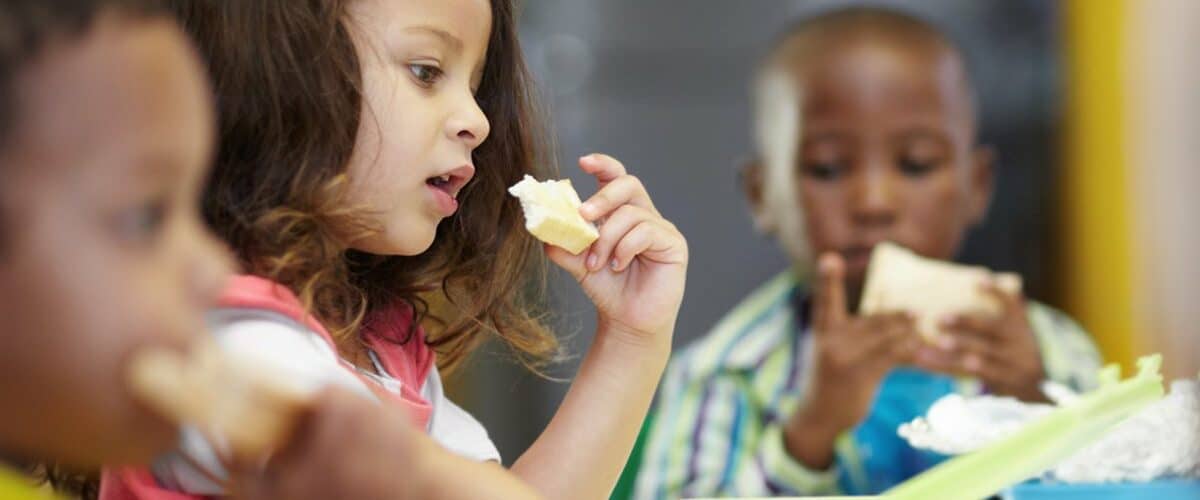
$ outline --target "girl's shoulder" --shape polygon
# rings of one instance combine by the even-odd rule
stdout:
[[[305,309],[304,305],[294,293],[284,285],[264,277],[252,275],[235,275],[228,279],[218,300],[217,307],[221,308],[266,310],[280,314],[300,323],[309,329],[332,342],[332,338],[323,325]]]
[[[425,334],[416,318],[415,312],[410,304],[404,301],[397,301],[391,305],[374,312],[365,320],[360,337],[378,357],[384,371],[419,392],[431,370],[435,369],[436,355],[426,341]],[[283,316],[322,338],[336,353],[336,343],[329,332],[304,306],[297,296],[286,286],[264,277],[252,275],[236,275],[229,278],[217,303],[217,309],[265,311]]]

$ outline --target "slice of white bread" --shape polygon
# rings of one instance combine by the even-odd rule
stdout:
[[[993,297],[980,290],[981,285],[989,280],[1006,293],[1017,294],[1021,293],[1022,284],[1020,276],[1012,273],[995,273],[983,267],[961,265],[922,257],[898,245],[884,242],[876,246],[872,253],[859,311],[863,315],[893,312],[906,312],[915,315],[917,332],[928,341],[934,341],[941,332],[938,322],[950,314],[1000,314],[1002,305]]]
[[[259,458],[280,446],[293,429],[300,414],[308,405],[314,395],[313,387],[295,382],[248,359],[222,351],[214,342],[198,342],[187,354],[158,347],[143,349],[132,357],[127,373],[129,385],[134,395],[150,407],[179,424],[195,425],[206,435],[218,437],[235,457]]]
[[[509,188],[509,193],[518,198],[522,206],[526,221],[525,228],[541,241],[564,249],[573,254],[577,255],[589,247],[599,236],[596,226],[583,219],[578,210],[582,203],[569,179],[539,182],[527,174],[521,181]]]

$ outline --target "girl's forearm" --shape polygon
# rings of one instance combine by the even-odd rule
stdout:
[[[512,467],[512,471],[549,498],[608,498],[628,458],[670,354],[670,332],[658,335],[631,334],[601,323],[594,340],[565,399],[546,429]]]

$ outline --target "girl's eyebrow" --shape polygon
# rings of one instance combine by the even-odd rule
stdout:
[[[405,28],[403,31],[407,33],[420,33],[433,35],[451,48],[452,50],[461,52],[464,45],[462,40],[447,31],[437,27],[428,25],[416,25]]]

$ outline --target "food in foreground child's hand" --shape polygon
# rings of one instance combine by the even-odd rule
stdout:
[[[140,351],[131,360],[128,373],[128,382],[135,397],[180,424],[196,425],[205,434],[219,437],[228,444],[233,455],[239,457],[258,458],[277,448],[291,431],[301,411],[306,408],[314,393],[313,387],[298,383],[263,368],[252,360],[225,353],[213,342],[200,342],[188,354],[157,347]]]
[[[523,180],[509,188],[509,193],[518,198],[522,206],[526,220],[526,229],[537,238],[546,243],[557,246],[577,255],[587,248],[600,236],[595,225],[584,220],[579,211],[582,202],[568,179],[539,182],[527,174]]]
[[[860,314],[867,315],[894,312],[907,312],[916,316],[916,330],[927,341],[933,342],[942,332],[937,322],[951,314],[1000,314],[1002,305],[982,290],[981,285],[990,281],[1003,291],[1014,295],[1021,293],[1022,284],[1019,276],[1011,273],[994,273],[983,267],[961,265],[925,258],[897,245],[885,242],[876,246],[872,254],[860,307]]]

